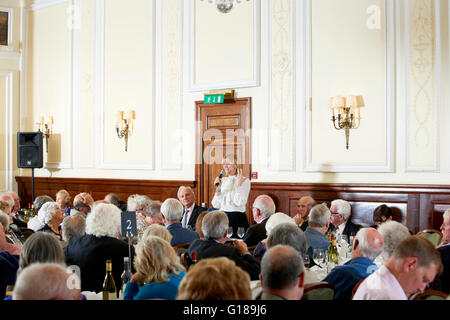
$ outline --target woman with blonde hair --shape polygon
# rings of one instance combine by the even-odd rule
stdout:
[[[223,160],[223,177],[218,176],[215,180],[216,190],[212,202],[213,207],[226,213],[229,220],[229,224],[233,229],[233,233],[232,238],[237,238],[237,229],[242,226],[246,231],[249,227],[246,212],[246,206],[250,190],[250,180],[246,177],[243,176],[243,170],[240,162],[235,154],[228,154]]]
[[[64,189],[60,189],[56,194],[56,201],[58,204],[60,209],[64,214],[64,216],[66,216],[70,215],[71,206],[70,208],[71,201],[71,197],[69,193],[69,192]]]
[[[140,240],[136,247],[136,255],[134,265],[136,272],[127,284],[124,295],[124,300],[135,300],[156,299],[175,300],[178,291],[178,287],[186,272],[175,251],[172,247],[169,242],[155,235],[150,235]]]
[[[166,227],[157,224],[153,224],[149,226],[148,226],[143,233],[142,238],[143,239],[152,235],[157,236],[165,240],[170,243],[172,239],[172,234],[168,231]]]

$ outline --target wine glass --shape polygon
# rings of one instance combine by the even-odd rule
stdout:
[[[305,268],[309,268],[310,262],[310,258],[308,254],[309,253],[304,253],[303,256],[303,260]]]
[[[245,230],[244,227],[238,227],[237,233],[240,238],[243,238],[245,234]]]
[[[233,233],[233,227],[231,226],[229,226],[227,236],[228,238],[232,238],[231,237]]]
[[[324,268],[325,264],[325,250],[321,249],[313,249],[313,259],[316,264],[321,268]]]

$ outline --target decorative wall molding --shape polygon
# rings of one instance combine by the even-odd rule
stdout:
[[[268,77],[269,88],[268,93],[268,155],[268,169],[271,171],[284,172],[295,172],[296,144],[296,118],[295,114],[296,98],[296,6],[296,0],[278,0],[269,2],[268,19],[269,28],[268,37],[269,52]],[[284,141],[286,141],[284,132],[292,130],[290,149],[290,155],[285,154],[282,150],[276,153],[280,158],[289,156],[290,160],[290,165],[286,167],[275,167],[273,159],[273,146],[282,146]],[[277,30],[272,23],[273,18],[279,23],[283,23],[276,18],[281,18],[286,16],[290,16],[291,23],[290,28],[292,33],[290,37],[286,27],[281,24]],[[278,43],[278,46],[272,46],[272,39],[290,39],[290,52],[284,51],[284,43]],[[278,127],[280,134],[280,140],[273,142],[270,134],[274,131],[274,127]],[[274,109],[281,114],[281,122],[273,123],[273,115]],[[279,78],[277,89],[274,89],[275,78]],[[276,108],[273,108],[273,100],[277,100]],[[274,6],[277,7],[277,11],[272,10]],[[290,81],[289,88],[287,83],[289,78]],[[273,34],[275,29],[278,34]],[[279,34],[283,33],[284,37]]]
[[[188,73],[189,84],[187,90],[192,92],[197,91],[204,91],[216,89],[241,88],[248,87],[255,87],[260,85],[260,67],[261,63],[260,52],[261,48],[260,33],[260,1],[252,1],[253,5],[253,72],[252,79],[244,80],[204,84],[196,84],[195,81],[195,0],[189,0],[189,46],[189,69]]]
[[[439,118],[440,100],[440,75],[441,61],[440,50],[441,46],[440,35],[440,0],[419,0],[422,4],[426,5],[426,2],[434,3],[434,11],[432,11],[434,23],[430,22],[431,26],[435,31],[431,36],[431,46],[435,53],[430,61],[423,60],[411,62],[411,48],[410,16],[409,12],[411,1],[407,0],[404,5],[405,33],[405,53],[404,57],[405,61],[405,127],[406,131],[405,140],[405,172],[439,172],[440,164],[440,154],[439,150],[440,146],[440,122]],[[411,67],[415,67],[418,73],[423,74],[428,71],[424,69],[430,68],[430,80],[419,84],[419,78],[415,82],[423,87],[417,92],[416,97],[428,97],[431,92],[426,92],[425,85],[432,83],[435,92],[432,92],[434,103],[428,106],[434,113],[434,127],[435,143],[434,148],[435,158],[434,165],[429,167],[415,167],[409,165],[409,136],[414,133],[410,130],[412,108],[417,108],[416,102],[409,97],[410,93],[410,85],[414,80],[410,81]],[[417,51],[422,52],[427,44],[424,37],[420,36]],[[422,29],[417,31],[423,30],[425,22],[423,17],[419,17],[419,23]],[[418,10],[419,14],[427,14],[422,10]],[[421,126],[419,129],[427,130],[426,126]],[[418,135],[417,129],[414,136]]]
[[[385,160],[384,164],[374,163],[351,164],[347,163],[317,164],[312,164],[312,127],[311,123],[312,119],[312,90],[311,86],[312,80],[311,59],[312,41],[311,37],[312,25],[311,16],[312,4],[311,0],[306,0],[304,4],[303,20],[305,21],[305,28],[302,34],[305,51],[304,72],[305,76],[304,80],[305,86],[304,117],[305,121],[304,132],[304,152],[303,167],[305,172],[393,172],[394,168],[394,142],[395,138],[394,133],[395,95],[395,41],[394,36],[395,32],[394,23],[394,2],[389,0],[384,0],[385,4],[386,38],[386,137]]]
[[[27,68],[29,67],[26,62],[28,57],[28,25],[29,13],[54,6],[67,3],[73,6],[75,0],[56,0],[35,4],[34,4],[24,9],[24,47],[22,57],[23,77],[24,81],[21,81],[21,105],[20,109],[21,113],[21,121],[20,130],[23,131],[26,127],[26,118],[28,117],[27,102],[26,98],[27,94],[27,75],[28,77]],[[74,29],[70,29],[68,46],[69,50],[69,59],[67,67],[68,69],[68,79],[67,87],[68,91],[67,102],[67,119],[66,126],[68,133],[66,141],[67,148],[66,153],[69,161],[63,162],[45,162],[45,169],[72,169],[72,129],[73,89],[73,80],[74,58],[73,47]]]
[[[13,168],[13,145],[15,130],[13,119],[13,112],[14,114],[13,105],[14,107],[13,90],[14,80],[12,71],[6,71],[0,70],[0,77],[6,77],[6,89],[5,87],[6,96],[1,98],[5,100],[6,104],[6,108],[4,116],[5,121],[6,125],[4,134],[6,143],[4,156],[5,162],[5,169],[6,190],[13,190],[13,179],[14,175]]]
[[[183,147],[183,143],[179,140],[180,154],[176,156],[177,162],[174,166],[166,165],[164,158],[165,152],[170,149],[173,150],[168,154],[175,154],[177,150],[176,145],[169,145],[164,142],[164,138],[169,136],[177,131],[181,132],[183,125],[183,63],[183,32],[184,0],[175,0],[171,2],[167,0],[162,0],[159,8],[160,24],[158,29],[159,33],[159,46],[160,50],[158,63],[159,67],[158,73],[159,75],[158,87],[159,97],[159,109],[161,129],[159,134],[160,146],[160,168],[164,171],[182,171]],[[174,126],[170,128],[165,127],[166,120],[165,113],[170,113],[172,111],[179,114],[177,119],[179,127]],[[166,5],[172,3],[178,3],[179,8],[173,8]],[[165,10],[168,10],[171,14],[166,22]],[[169,37],[165,38],[163,33],[170,29]],[[167,61],[171,67],[165,68]],[[179,30],[174,31],[177,25]],[[181,134],[178,139],[184,138]],[[175,116],[175,114],[170,115]]]
[[[149,72],[151,79],[151,85],[149,89],[151,98],[152,99],[150,109],[151,109],[149,121],[149,135],[148,139],[152,152],[149,162],[140,164],[123,162],[121,163],[106,163],[104,160],[104,99],[105,85],[104,81],[105,59],[105,0],[96,0],[95,14],[96,20],[96,33],[95,37],[96,41],[95,66],[95,108],[96,112],[95,119],[95,123],[98,123],[96,135],[96,144],[100,148],[96,148],[95,161],[99,169],[124,170],[154,170],[153,156],[154,146],[153,130],[154,124],[153,116],[155,107],[154,104],[154,78],[153,74],[155,69],[153,52],[155,47],[154,28],[154,22],[156,18],[155,13],[155,4],[152,0],[150,7],[150,14],[152,23],[150,25],[151,42],[152,46],[151,55],[149,58],[151,61],[151,69]]]

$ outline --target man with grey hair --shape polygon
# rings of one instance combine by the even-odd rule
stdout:
[[[378,230],[383,238],[383,247],[382,251],[375,261],[376,264],[383,265],[388,261],[392,254],[396,246],[404,239],[410,236],[410,232],[406,226],[396,221],[387,221],[380,225],[377,230]]]
[[[26,240],[19,228],[22,227],[26,227],[27,225],[26,223],[15,217],[13,210],[16,206],[16,203],[12,195],[13,193],[15,196],[15,193],[8,192],[4,192],[0,194],[0,200],[4,201],[8,203],[11,210],[8,212],[4,212],[9,216],[10,222],[9,229],[6,231],[11,235],[11,239],[8,238],[7,241],[10,243],[19,244],[23,244]]]
[[[195,240],[200,238],[197,232],[184,228],[182,228],[181,221],[183,214],[183,206],[180,201],[174,198],[167,198],[161,206],[161,212],[164,218],[164,223],[166,227],[173,237],[172,236],[171,245],[173,246],[183,244],[191,243]]]
[[[65,217],[61,225],[62,236],[63,240],[67,242],[74,236],[82,236],[85,234],[86,224],[86,219],[81,215],[78,214],[74,215]]]
[[[263,290],[261,296],[256,299],[260,300],[299,300],[302,298],[304,290],[304,284],[305,270],[301,256],[294,248],[284,245],[276,245],[268,250],[263,257],[261,263],[261,269],[260,280]]]
[[[188,186],[180,186],[177,193],[178,199],[182,204],[184,208],[183,218],[181,222],[183,228],[189,228],[195,232],[195,226],[197,219],[201,212],[208,210],[204,207],[198,206],[195,202],[195,196],[194,192],[192,188]]]
[[[325,235],[329,227],[331,214],[329,209],[324,205],[320,204],[313,207],[310,211],[308,219],[309,223],[308,227],[305,232],[306,237],[308,245],[308,251],[310,254],[311,259],[313,249],[322,249],[327,250],[330,244],[330,243]]]
[[[442,242],[436,247],[440,255],[443,266],[443,270],[442,274],[436,277],[436,280],[433,284],[433,288],[444,292],[450,295],[450,209],[447,209],[443,215],[443,222],[440,228],[443,235]]]
[[[243,240],[232,240],[230,245],[226,244],[229,223],[228,216],[222,211],[216,210],[210,212],[203,218],[202,225],[202,231],[205,237],[205,238],[195,240],[190,246],[188,250],[189,257],[193,260],[193,254],[199,260],[207,258],[222,257],[226,257],[233,261],[241,268],[249,274],[251,280],[259,280],[260,264],[249,252],[247,246]]]
[[[127,209],[127,203],[119,198],[117,194],[113,193],[108,193],[104,198],[104,200],[111,204],[113,204],[117,206],[122,211],[126,211]]]
[[[11,210],[11,211],[7,213],[11,218],[11,225],[15,225],[19,228],[23,227],[27,227],[27,224],[23,221],[18,218],[17,213],[20,208],[20,202],[18,197],[16,193],[11,191],[5,191],[7,192],[2,192],[0,195],[0,199],[9,203]]]
[[[335,288],[334,300],[350,300],[351,298],[353,288],[357,282],[366,277],[377,270],[377,266],[373,261],[380,253],[383,247],[383,239],[380,233],[375,228],[362,228],[357,233],[353,243],[352,254],[352,258],[343,265],[334,267],[323,281],[333,284]]]
[[[351,215],[351,205],[347,201],[340,199],[332,200],[330,208],[331,216],[331,221],[329,229],[331,231],[338,237],[341,235],[344,235],[348,238],[345,240],[349,241],[351,235],[357,233],[360,227],[354,224],[350,219]]]
[[[23,269],[18,276],[15,285],[13,295],[13,300],[81,300],[82,298],[80,288],[75,284],[79,283],[79,278],[73,281],[72,277],[77,277],[76,274],[67,272],[63,266],[53,263],[35,263]]]
[[[164,218],[161,212],[161,204],[163,204],[159,201],[155,200],[156,201],[152,201],[150,205],[146,207],[146,215],[145,222],[147,226],[154,224],[164,225]]]
[[[267,237],[266,228],[266,223],[270,216],[275,213],[276,209],[275,204],[273,200],[270,196],[264,194],[258,196],[254,201],[252,208],[252,212],[254,220],[257,223],[248,228],[242,240],[249,246],[254,246]]]

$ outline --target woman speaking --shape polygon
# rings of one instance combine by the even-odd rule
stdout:
[[[234,228],[232,237],[236,239],[238,227],[243,227],[245,231],[249,226],[246,214],[246,206],[250,190],[250,180],[242,175],[242,166],[238,163],[236,155],[230,154],[223,159],[223,170],[220,176],[215,179],[214,183],[216,186],[215,194],[212,200],[212,206],[226,213],[229,220],[229,226]]]

